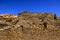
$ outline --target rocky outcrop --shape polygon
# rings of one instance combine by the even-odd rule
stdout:
[[[0,40],[60,40],[60,18],[55,15],[57,14],[54,14],[46,12],[23,12],[21,13],[17,14],[19,15],[8,15],[10,14],[6,15],[0,15]]]

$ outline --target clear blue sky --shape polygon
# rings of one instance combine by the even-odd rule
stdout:
[[[0,14],[4,13],[4,14],[8,13],[13,14],[18,14],[18,12],[28,11],[33,12],[51,12],[56,13],[59,17],[60,15],[60,0],[0,0]]]

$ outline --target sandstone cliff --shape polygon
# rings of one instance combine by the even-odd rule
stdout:
[[[54,14],[46,12],[23,12],[21,13],[17,14],[19,15],[11,15],[7,14],[3,15],[0,15],[0,40],[60,40],[60,18],[55,15],[57,14]]]

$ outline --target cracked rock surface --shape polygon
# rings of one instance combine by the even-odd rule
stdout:
[[[20,14],[13,16],[15,15],[7,15],[3,16],[5,15],[1,16],[0,14],[0,40],[60,40],[60,17],[57,17],[56,14],[54,14],[46,12],[21,12],[23,13],[18,13]]]

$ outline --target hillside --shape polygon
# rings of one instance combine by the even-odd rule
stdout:
[[[0,13],[0,40],[60,40],[60,18],[55,15],[57,14],[54,14],[46,12],[20,12],[22,13],[18,13],[18,15],[13,15],[7,14],[1,15]]]

